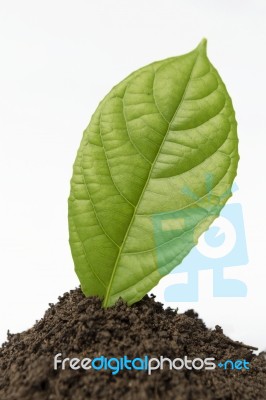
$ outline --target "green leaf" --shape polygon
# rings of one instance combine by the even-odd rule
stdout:
[[[197,243],[199,237],[219,214],[231,193],[231,188],[236,172],[238,160],[236,123],[231,100],[219,75],[208,59],[206,53],[206,39],[195,50],[187,54],[153,63],[133,73],[110,91],[98,107],[85,131],[74,165],[69,202],[69,219],[70,243],[76,271],[85,295],[97,295],[103,298],[103,306],[111,306],[121,296],[129,305],[139,300],[181,261]]]

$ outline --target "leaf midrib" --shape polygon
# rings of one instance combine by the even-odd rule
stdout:
[[[200,52],[198,52],[194,62],[187,82],[181,99],[174,114],[169,123],[169,125],[161,144],[159,148],[156,156],[151,166],[150,171],[145,184],[139,198],[138,202],[135,207],[134,211],[124,238],[119,250],[109,283],[107,289],[105,297],[103,303],[103,307],[107,307],[110,297],[110,293],[118,265],[123,249],[128,237],[130,230],[135,218],[139,206],[148,184],[149,184],[150,178],[152,174],[154,166],[155,166],[159,155],[164,144],[167,138],[171,125],[177,114],[182,104],[185,97],[190,80],[193,73],[194,68],[197,62]]]

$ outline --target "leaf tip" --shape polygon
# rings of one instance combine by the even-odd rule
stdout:
[[[205,38],[203,38],[199,44],[196,49],[197,51],[202,52],[206,54],[207,43],[207,39]]]

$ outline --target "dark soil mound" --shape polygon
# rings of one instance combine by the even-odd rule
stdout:
[[[120,302],[115,306],[105,310],[101,308],[100,300],[96,298],[85,298],[78,288],[60,298],[56,305],[51,305],[43,317],[33,328],[20,334],[8,335],[8,341],[0,350],[0,400],[82,400],[121,399],[130,400],[159,399],[206,400],[210,399],[223,400],[266,400],[266,362],[263,355],[257,356],[253,354],[252,347],[231,340],[223,334],[222,329],[218,326],[213,330],[208,329],[192,310],[181,315],[170,309],[163,310],[162,305],[147,296],[140,302],[130,307]],[[214,370],[196,369],[169,370],[167,362],[163,370],[155,370],[149,376],[146,370],[130,370],[124,369],[114,376],[111,370],[74,370],[69,368],[69,363],[63,371],[62,364],[54,371],[54,356],[58,353],[62,353],[62,357],[92,358],[102,356],[119,358],[126,355],[130,358],[147,356],[158,358],[162,355],[171,359],[188,357],[192,359],[197,358],[215,357],[217,365],[219,361],[243,359],[249,362],[250,369],[233,370],[216,367]]]

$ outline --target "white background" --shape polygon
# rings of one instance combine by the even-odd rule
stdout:
[[[244,298],[212,298],[211,270],[200,273],[200,302],[177,305],[181,310],[194,307],[210,327],[219,323],[232,338],[257,346],[262,350],[266,347],[266,330],[265,307],[266,303],[265,226],[266,191],[264,174],[266,159],[265,151],[266,35],[266,0],[183,0],[96,0],[48,0],[44,1],[28,0],[0,0],[0,6],[0,217],[0,342],[5,341],[7,328],[14,332],[28,328],[41,317],[49,302],[55,302],[62,293],[78,285],[68,244],[67,203],[72,166],[84,129],[102,97],[117,83],[134,70],[153,61],[184,53],[193,49],[204,36],[208,39],[208,56],[219,71],[233,99],[239,125],[240,151],[241,158],[237,180],[239,188],[238,198],[243,208],[250,261],[247,266],[225,272],[229,276],[243,280],[248,285],[248,296]],[[160,300],[168,276],[154,291]]]

